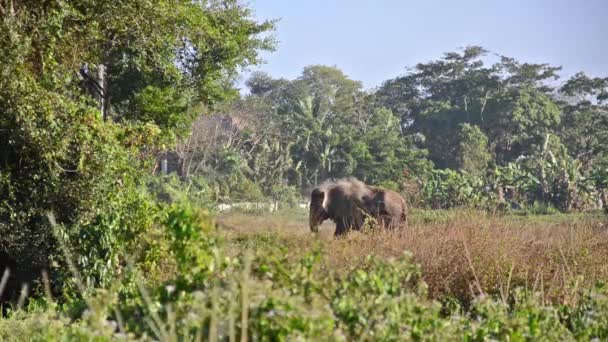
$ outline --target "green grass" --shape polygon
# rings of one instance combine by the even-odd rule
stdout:
[[[407,227],[389,233],[376,229],[349,233],[345,238],[333,239],[333,223],[326,222],[317,236],[307,228],[307,211],[294,209],[270,213],[236,211],[223,213],[216,218],[220,230],[212,234],[210,221],[189,208],[169,213],[166,242],[158,241],[166,250],[155,272],[143,272],[135,266],[132,276],[131,290],[97,289],[84,299],[85,311],[74,311],[75,301],[59,305],[51,298],[32,299],[26,309],[14,310],[0,320],[0,340],[71,341],[158,340],[162,341],[221,340],[291,341],[296,340],[334,341],[455,340],[475,341],[494,340],[545,340],[550,341],[608,339],[608,290],[601,284],[608,279],[608,233],[605,216],[590,214],[521,216],[513,214],[493,215],[478,211],[456,210],[435,211],[413,210]]]

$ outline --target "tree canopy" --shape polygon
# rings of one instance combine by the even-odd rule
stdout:
[[[230,103],[218,114],[241,123],[230,128],[242,145],[223,145],[238,159],[242,176],[260,186],[263,194],[270,194],[274,184],[287,184],[305,193],[313,185],[327,179],[353,175],[371,183],[399,189],[415,178],[420,185],[426,182],[432,169],[450,169],[464,172],[474,177],[489,177],[497,172],[504,176],[511,173],[505,169],[514,167],[532,182],[537,182],[538,190],[528,191],[530,199],[547,200],[548,182],[545,171],[554,166],[534,166],[527,162],[537,157],[548,163],[547,153],[567,163],[581,163],[576,169],[577,179],[587,179],[601,160],[605,160],[606,79],[588,77],[581,73],[557,86],[559,68],[543,63],[527,63],[503,56],[497,56],[479,46],[470,46],[459,51],[447,53],[437,60],[418,64],[404,75],[386,81],[376,89],[364,90],[360,82],[352,79],[335,67],[311,65],[304,68],[300,76],[292,80],[276,79],[262,72],[255,72],[246,82],[249,93]],[[475,181],[510,186],[512,179]],[[220,168],[210,167],[205,175],[217,174]],[[556,174],[553,182],[562,182],[565,178]],[[220,153],[208,151],[197,156]],[[210,145],[195,147],[201,151]],[[551,144],[545,147],[549,135]]]
[[[108,274],[120,271],[122,247],[128,250],[154,222],[153,207],[140,189],[142,177],[151,170],[157,152],[176,142],[176,138],[187,134],[201,107],[209,107],[236,94],[231,82],[241,68],[260,62],[259,51],[272,49],[272,39],[262,34],[273,28],[273,21],[259,22],[252,18],[250,9],[235,1],[88,1],[10,1],[0,2],[0,269],[10,266],[18,277],[37,277],[41,268],[59,272],[64,261],[60,248],[62,239],[70,240],[79,263],[92,283],[109,279]],[[51,212],[62,232],[52,230],[48,216]]]

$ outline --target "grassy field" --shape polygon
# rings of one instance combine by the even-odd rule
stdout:
[[[317,236],[308,231],[306,210],[283,210],[275,213],[234,211],[223,213],[214,219],[191,207],[178,207],[171,211],[171,219],[163,228],[169,241],[159,241],[159,246],[168,246],[170,251],[159,249],[163,262],[132,274],[133,287],[122,279],[123,288],[97,289],[69,305],[54,302],[52,297],[33,299],[25,309],[12,310],[0,320],[0,340],[13,341],[93,340],[98,341],[236,341],[458,341],[583,341],[608,339],[608,290],[604,284],[608,278],[608,232],[605,216],[598,214],[546,215],[540,216],[492,215],[476,211],[413,211],[406,227],[390,232],[370,228],[334,239],[332,222],[326,222]]]
[[[473,211],[415,211],[411,214],[408,226],[394,232],[372,229],[362,232],[351,232],[345,238],[333,239],[333,222],[325,221],[318,236],[310,233],[307,224],[307,212],[303,210],[287,210],[274,213],[234,211],[220,215],[218,221],[227,240],[228,250],[236,254],[248,246],[256,250],[283,249],[288,259],[295,260],[314,248],[320,249],[324,265],[333,272],[340,272],[364,266],[367,255],[375,255],[385,259],[398,257],[405,251],[411,252],[415,262],[419,264],[431,298],[441,300],[453,298],[466,305],[471,299],[481,295],[489,295],[506,301],[514,287],[542,293],[542,299],[548,303],[574,304],[583,289],[594,286],[597,282],[608,280],[608,225],[605,217],[600,214],[562,214],[535,216],[494,215]]]

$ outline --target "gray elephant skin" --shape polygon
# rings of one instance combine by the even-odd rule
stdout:
[[[407,221],[407,208],[405,199],[397,192],[367,185],[352,176],[344,179],[326,182],[315,188],[311,193],[309,217],[309,225],[312,232],[318,232],[319,227],[325,220],[330,219],[336,223],[335,237],[344,234],[351,229],[360,230],[368,216],[377,220],[380,225],[388,229],[394,229]]]

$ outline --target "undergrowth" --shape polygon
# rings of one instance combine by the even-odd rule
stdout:
[[[163,218],[164,234],[157,238],[166,249],[158,252],[165,260],[163,269],[153,274],[130,262],[127,267],[131,282],[119,281],[120,286],[133,286],[129,291],[114,288],[88,289],[80,300],[58,302],[51,293],[9,306],[0,322],[0,340],[12,341],[94,340],[99,341],[134,340],[187,341],[191,340],[230,341],[354,340],[375,341],[415,340],[584,340],[608,338],[608,289],[601,281],[607,279],[601,260],[605,260],[606,232],[598,219],[591,217],[562,218],[542,223],[527,223],[520,217],[496,217],[458,212],[436,213],[442,217],[431,219],[428,213],[419,213],[404,230],[394,233],[374,231],[354,232],[343,239],[333,240],[327,236],[315,237],[305,230],[298,212],[275,216],[275,220],[286,221],[285,228],[268,217],[227,216],[220,219],[220,230],[209,214],[187,205],[172,205]],[[84,286],[74,269],[75,281]],[[73,309],[84,302],[83,310]]]

